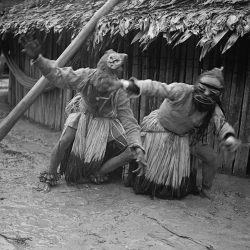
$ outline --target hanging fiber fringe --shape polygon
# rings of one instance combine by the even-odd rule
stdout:
[[[82,98],[80,93],[77,93],[68,103],[66,106],[65,111],[66,115],[69,116],[69,114],[74,113],[82,112],[80,111],[83,110]]]
[[[101,117],[95,117],[86,109],[86,105],[80,94],[78,94],[72,99],[66,107],[66,114],[68,115],[62,135],[62,137],[68,125],[73,124],[77,125],[76,135],[72,146],[70,150],[62,162],[60,168],[61,174],[65,173],[65,179],[69,182],[76,182],[78,179],[87,177],[100,169],[106,152],[107,143],[114,140],[119,142],[118,138],[122,135],[125,139],[125,131],[122,125],[118,119],[113,119]],[[127,145],[120,145],[124,147]]]
[[[147,164],[146,172],[144,178],[136,181],[141,187],[135,187],[140,192],[147,192],[150,188],[153,193],[161,188],[161,192],[167,191],[173,195],[179,195],[180,191],[185,185],[190,175],[190,160],[189,139],[188,135],[184,136],[179,136],[164,129],[159,122],[157,117],[158,113],[158,110],[152,112],[149,116],[145,117],[142,123],[142,133],[143,145],[145,149]]]

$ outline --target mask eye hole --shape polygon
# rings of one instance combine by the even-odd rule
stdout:
[[[121,64],[121,59],[119,55],[117,54],[112,54],[108,57],[107,61],[107,65],[112,69],[117,69]]]
[[[199,87],[200,90],[204,90],[205,91],[207,89],[204,85],[200,84]]]
[[[207,91],[211,94],[218,96],[221,94],[221,91],[217,89],[210,87],[206,86],[204,83],[200,83],[198,87],[199,90],[203,92]]]
[[[202,91],[203,92],[207,90],[207,87],[200,83],[198,86],[198,90]]]

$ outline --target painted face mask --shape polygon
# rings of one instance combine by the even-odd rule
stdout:
[[[196,106],[198,110],[203,112],[206,111],[212,111],[220,100],[220,98],[222,91],[224,87],[224,80],[222,74],[221,69],[216,68],[214,69],[206,72],[200,75],[200,76],[194,87],[193,99]]]
[[[108,72],[118,76],[119,77],[120,77],[119,75],[123,69],[125,63],[126,63],[128,55],[124,53],[118,53],[113,50],[107,50],[103,56],[102,56],[97,65],[97,68],[101,70],[102,71]]]
[[[100,59],[97,65],[98,72],[97,75],[94,85],[100,92],[105,92],[112,84],[112,80],[117,79],[122,77],[124,64],[126,63],[127,58],[127,54],[122,53],[118,53],[113,50],[109,50],[105,52],[105,53]]]
[[[219,102],[221,94],[221,91],[216,89],[213,89],[204,85],[200,83],[195,86],[194,91],[193,97],[197,107],[200,111],[208,111],[214,109],[217,103]]]

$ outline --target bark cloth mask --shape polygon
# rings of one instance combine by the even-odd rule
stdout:
[[[100,59],[97,65],[97,72],[94,83],[94,86],[101,91],[105,91],[105,89],[107,89],[109,85],[112,85],[112,80],[117,80],[117,79],[122,77],[123,69],[125,63],[126,63],[128,55],[123,53],[118,53],[113,50],[109,50],[105,52],[105,53]]]
[[[123,53],[118,53],[111,49],[111,50],[106,51],[105,53],[100,59],[97,65],[97,69],[106,72],[116,75],[119,77],[118,75],[123,68],[124,65],[127,60],[128,55]]]
[[[222,73],[222,69],[216,68],[213,69],[205,72],[201,74],[195,84],[193,96],[194,102],[199,111],[211,111],[215,108],[216,104],[220,101],[220,97],[223,91],[224,87],[224,79]]]

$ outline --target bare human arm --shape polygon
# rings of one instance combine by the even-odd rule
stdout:
[[[125,130],[127,138],[128,146],[131,150],[132,154],[133,152],[134,157],[138,163],[138,168],[135,172],[139,175],[143,175],[145,171],[145,168],[147,165],[145,158],[144,147],[143,149],[140,133],[141,129],[137,121],[134,116],[130,106],[130,102],[125,91],[121,89],[120,91],[119,89],[118,106],[117,108],[118,118],[121,122]]]
[[[74,71],[71,67],[63,67],[61,68],[57,66],[55,61],[46,58],[41,55],[41,46],[38,40],[33,38],[32,36],[20,36],[19,41],[23,47],[22,52],[26,53],[32,60],[32,64],[38,67],[43,75],[54,85],[60,88],[68,88],[77,89],[78,85],[83,82],[94,69],[84,68],[79,69]]]
[[[124,89],[128,92],[130,98],[131,97],[139,97],[140,95],[153,96],[167,98],[171,100],[173,100],[177,98],[184,92],[184,88],[188,88],[190,86],[184,83],[179,83],[175,82],[170,84],[163,83],[158,81],[154,81],[150,79],[142,80],[138,80],[135,78],[131,78],[129,81],[125,80],[121,80],[122,85]]]
[[[39,68],[41,72],[50,82],[51,83],[57,87],[62,88],[66,88],[77,89],[79,85],[88,79],[89,74],[94,73],[94,69],[86,68],[82,68],[75,70],[72,69],[72,67],[63,67],[61,68],[56,65],[55,61],[46,58],[41,55],[39,55],[37,59],[33,61],[33,64]]]
[[[222,148],[223,147],[224,147],[230,152],[235,152],[238,148],[241,143],[240,140],[236,139],[235,135],[235,131],[233,127],[227,122],[223,113],[219,106],[217,105],[216,107],[212,118],[215,125],[216,133],[221,141]]]

